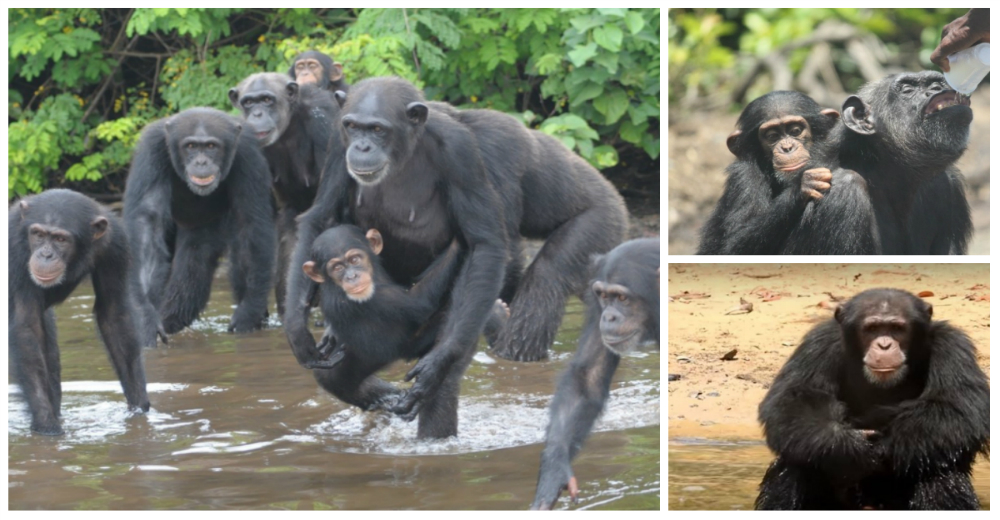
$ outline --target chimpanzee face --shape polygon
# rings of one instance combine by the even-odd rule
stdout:
[[[345,92],[339,91],[334,95],[344,109],[342,117],[342,136],[346,149],[346,165],[351,176],[362,185],[376,185],[386,178],[394,169],[393,164],[403,163],[416,145],[416,130],[424,124],[428,115],[428,107],[420,102],[411,102],[404,107],[390,95],[381,93],[377,89],[365,91],[366,84],[351,92],[349,101]]]
[[[933,310],[929,304],[901,291],[876,290],[862,293],[850,301],[846,306],[837,309],[835,317],[842,326],[850,349],[855,359],[860,358],[863,374],[867,381],[876,386],[889,387],[897,385],[907,377],[909,359],[917,338],[925,335]]]
[[[605,282],[599,280],[592,283],[592,290],[602,310],[599,328],[601,335],[602,341],[607,348],[620,355],[633,351],[644,341],[643,335],[647,319],[647,306],[635,296],[631,290],[623,285]]]
[[[332,282],[351,300],[359,303],[367,301],[375,294],[374,269],[372,255],[376,255],[382,250],[382,237],[376,229],[369,230],[364,238],[368,241],[367,245],[356,239],[352,232],[334,228],[323,233],[313,242],[313,260],[303,263],[303,270],[308,277],[320,284]],[[341,226],[347,228],[352,226]]]
[[[809,148],[812,143],[812,134],[808,123],[804,117],[797,115],[789,115],[764,122],[758,130],[758,136],[763,150],[771,156],[775,171],[792,174],[804,168],[807,164],[810,158]]]
[[[233,105],[241,110],[244,118],[262,147],[267,147],[278,141],[290,123],[292,106],[298,95],[299,85],[284,75],[276,73],[260,73],[249,76],[237,86],[229,91],[229,96]]]
[[[200,195],[208,195],[217,188],[221,179],[221,166],[224,155],[223,143],[219,140],[202,132],[201,135],[196,134],[185,138],[180,141],[180,148],[179,152],[185,167],[185,173],[186,180],[191,190]]]
[[[36,222],[28,225],[28,242],[31,253],[28,264],[28,268],[32,281],[37,285],[43,288],[49,288],[57,286],[65,281],[68,268],[75,263],[78,252],[78,241],[71,231],[58,226]],[[90,225],[93,240],[98,240],[107,232],[108,220],[102,216],[94,218]]]

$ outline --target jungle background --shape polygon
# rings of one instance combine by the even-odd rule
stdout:
[[[626,198],[645,235],[659,233],[660,14],[656,9],[231,9],[138,8],[134,9],[9,9],[8,126],[8,199],[54,187],[73,188],[106,203],[120,201],[132,152],[142,128],[150,122],[193,106],[210,106],[235,113],[226,92],[249,74],[262,71],[287,72],[292,58],[303,50],[316,49],[342,63],[349,84],[372,76],[397,75],[413,81],[429,98],[468,108],[491,108],[512,114],[530,126],[557,137],[609,177]]]
[[[840,109],[843,101],[865,83],[900,71],[938,70],[928,59],[939,42],[943,26],[969,9],[776,9],[673,9],[668,12],[668,163],[669,189],[668,200],[669,254],[695,254],[700,230],[723,191],[724,169],[733,159],[725,145],[726,137],[733,131],[740,111],[753,99],[773,90],[799,90],[813,97],[822,106]],[[971,97],[974,114],[969,147],[958,165],[965,177],[975,228],[969,254],[989,254],[989,118],[990,80],[989,75]]]

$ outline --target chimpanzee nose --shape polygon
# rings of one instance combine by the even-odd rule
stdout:
[[[355,147],[358,151],[367,153],[371,150],[371,146],[370,143],[362,143],[360,142],[355,144]]]
[[[785,153],[791,152],[794,148],[795,147],[794,143],[782,143],[780,146],[782,152]]]
[[[876,343],[880,349],[885,350],[889,349],[892,345],[891,341],[887,339],[879,339]]]
[[[617,313],[609,312],[605,312],[602,316],[601,320],[605,323],[614,323],[618,321],[618,317]]]

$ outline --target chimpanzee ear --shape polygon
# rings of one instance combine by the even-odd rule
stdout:
[[[108,219],[102,216],[98,216],[93,220],[91,224],[93,232],[93,240],[95,241],[99,239],[104,236],[107,231],[108,227]]]
[[[932,304],[925,302],[926,304],[926,310],[928,318],[931,318],[933,315],[933,308]]]
[[[589,260],[589,266],[591,273],[596,273],[599,267],[606,256],[606,254],[591,254]]]
[[[228,95],[232,105],[235,107],[239,106],[239,90],[235,87],[229,90]]]
[[[294,100],[298,93],[299,89],[299,85],[294,81],[289,81],[286,85],[286,94],[290,100]]]
[[[842,308],[839,304],[835,309],[834,313],[834,317],[837,322],[843,324],[843,312]]]
[[[727,139],[727,146],[730,151],[733,155],[738,155],[737,152],[738,137],[742,134],[741,130],[736,130],[730,134]]]
[[[426,121],[428,113],[428,108],[425,104],[418,102],[412,102],[406,106],[406,114],[412,124],[417,125],[423,124]]]
[[[22,199],[19,203],[20,213],[20,217],[22,221],[25,217],[25,213],[29,207],[29,205],[27,201]]]
[[[850,96],[844,103],[842,108],[844,124],[851,130],[856,133],[863,135],[872,135],[876,133],[873,115],[870,106],[857,96]]]
[[[819,112],[823,115],[835,121],[840,118],[840,114],[836,109],[823,109]]]
[[[343,67],[341,63],[335,62],[331,68],[329,76],[331,82],[336,82],[343,78]]]
[[[346,98],[347,96],[346,92],[338,90],[333,94],[339,106],[342,108],[346,102]]]
[[[308,261],[303,264],[302,268],[307,277],[318,283],[323,283],[324,279],[322,275],[317,268],[315,261]]]
[[[380,254],[383,247],[383,240],[381,235],[375,228],[367,230],[366,237],[368,239],[370,247],[376,255]]]

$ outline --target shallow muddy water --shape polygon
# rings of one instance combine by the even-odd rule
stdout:
[[[208,309],[192,328],[172,337],[170,345],[146,351],[146,369],[152,410],[146,415],[129,416],[118,383],[94,330],[91,293],[84,287],[56,310],[63,369],[63,437],[51,438],[30,434],[27,408],[12,378],[8,376],[8,497],[10,509],[220,509],[243,508],[292,509],[526,509],[533,497],[549,402],[557,379],[576,347],[580,326],[581,303],[572,300],[551,360],[541,363],[515,363],[489,357],[481,347],[462,384],[458,437],[442,441],[416,441],[416,424],[381,414],[364,413],[346,406],[318,388],[309,372],[298,367],[276,318],[270,329],[238,337],[225,332],[232,306],[226,282],[217,278]],[[557,508],[654,509],[660,508],[660,353],[649,348],[621,362],[606,411],[573,467],[581,488],[577,505],[561,498]],[[381,375],[400,384],[409,364],[397,364]]]
[[[701,439],[671,439],[669,446],[668,483],[669,487],[669,510],[752,510],[758,491],[758,485],[773,457],[762,441],[712,441]],[[989,461],[981,457],[974,466],[973,483],[984,510],[990,510],[989,495],[990,486]]]

